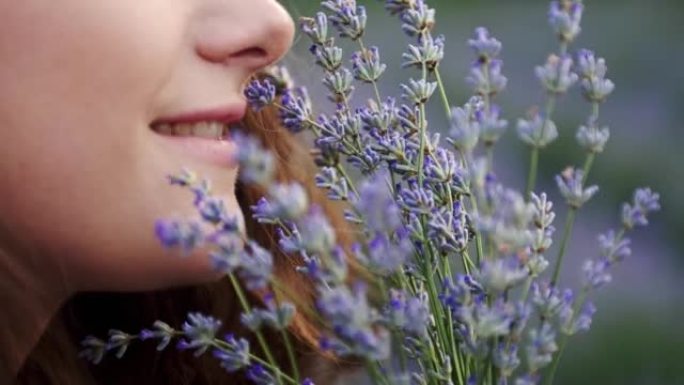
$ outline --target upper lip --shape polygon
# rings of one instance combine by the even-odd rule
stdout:
[[[163,124],[196,123],[206,121],[216,121],[228,124],[234,123],[239,121],[244,117],[246,110],[246,102],[239,103],[204,109],[192,110],[173,114],[155,119],[149,126],[152,126]]]

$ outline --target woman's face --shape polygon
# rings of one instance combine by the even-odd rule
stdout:
[[[237,170],[228,160],[232,146],[209,139],[179,140],[163,136],[149,128],[154,121],[205,111],[216,113],[229,122],[239,119],[246,110],[242,90],[248,76],[281,57],[289,49],[293,35],[293,21],[275,0],[21,0],[0,0],[0,220],[25,242],[36,248],[48,267],[56,261],[76,290],[142,290],[199,282],[215,277],[205,253],[197,252],[188,258],[178,258],[163,249],[154,234],[154,222],[159,218],[196,218],[191,191],[167,184],[165,175],[178,173],[184,166],[211,180],[214,193],[224,199],[230,212],[241,215],[234,193]],[[190,116],[194,120],[219,119],[215,117]],[[212,151],[227,154],[218,159]]]

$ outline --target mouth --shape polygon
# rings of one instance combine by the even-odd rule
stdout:
[[[246,108],[245,103],[235,105],[205,110],[191,111],[157,119],[153,121],[150,125],[151,130],[159,134],[166,136],[189,137],[218,140],[227,140],[231,132],[238,128],[238,123],[244,116]]]
[[[194,123],[163,123],[151,124],[150,127],[156,133],[167,136],[188,137],[193,137],[217,140],[226,140],[230,137],[230,132],[237,128],[237,124],[233,123],[229,124],[216,121],[201,121]]]
[[[240,125],[239,123],[244,116],[246,109],[245,103],[229,107],[183,113],[154,120],[149,126],[158,145],[166,151],[170,151],[174,156],[184,160],[188,156],[203,163],[208,163],[225,167],[235,167],[234,157],[238,150],[234,142],[229,137]]]

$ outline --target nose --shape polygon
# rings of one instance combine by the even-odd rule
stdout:
[[[195,50],[198,55],[205,60],[215,63],[234,66],[241,66],[253,72],[262,68],[280,59],[288,50],[292,44],[294,33],[294,22],[285,9],[275,0],[205,0],[197,18]]]

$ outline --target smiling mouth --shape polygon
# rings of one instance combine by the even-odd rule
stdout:
[[[192,137],[220,140],[226,140],[229,136],[231,131],[235,129],[236,124],[220,122],[218,121],[199,121],[201,122],[169,123],[160,123],[151,125],[150,128],[155,132],[167,136]]]

